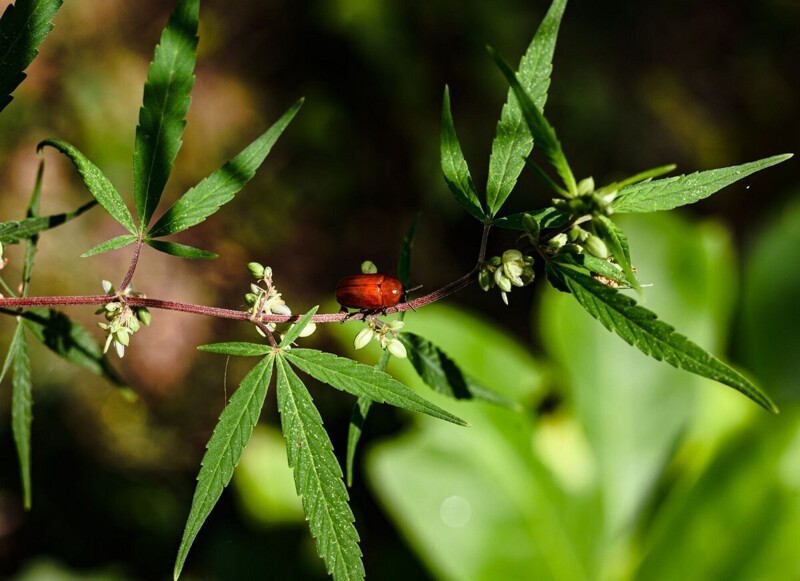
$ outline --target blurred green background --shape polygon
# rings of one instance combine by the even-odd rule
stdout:
[[[793,159],[677,213],[624,220],[649,307],[691,338],[756,377],[783,410],[772,417],[731,390],[649,360],[605,331],[565,295],[549,291],[543,282],[512,294],[510,306],[474,287],[406,318],[410,330],[429,336],[483,383],[523,403],[524,412],[435,400],[471,422],[468,430],[376,406],[369,418],[352,495],[367,571],[375,579],[800,579],[800,310],[794,304],[800,290],[800,182]],[[151,296],[239,309],[248,285],[247,261],[269,263],[289,305],[299,313],[318,303],[330,311],[335,281],[368,258],[392,273],[402,235],[418,210],[422,212],[414,254],[413,281],[431,291],[470,269],[477,251],[480,229],[452,200],[438,169],[438,128],[443,84],[449,83],[456,126],[476,184],[485,182],[489,146],[507,89],[483,47],[489,43],[516,63],[548,6],[546,2],[443,0],[425,3],[338,0],[297,2],[203,2],[197,79],[182,148],[164,198],[171,201],[249,143],[301,95],[307,102],[249,187],[218,215],[178,240],[220,253],[216,262],[191,263],[146,250],[133,285]],[[10,388],[0,388],[0,576],[16,579],[156,579],[169,577],[202,454],[215,419],[249,363],[200,354],[193,346],[214,340],[256,339],[248,326],[156,311],[153,326],[141,332],[117,367],[141,398],[130,402],[99,378],[69,367],[44,350],[34,348],[33,511],[24,514],[9,419]],[[800,5],[789,0],[713,2],[570,3],[562,24],[547,110],[579,178],[591,175],[600,183],[671,161],[686,172],[741,163],[798,149]],[[34,144],[52,135],[75,143],[131,198],[133,138],[147,65],[172,5],[161,1],[67,2],[13,102],[0,116],[0,221],[22,218],[38,164]],[[325,578],[287,476],[274,402],[269,396],[263,419],[233,481],[195,543],[185,571],[190,579]],[[116,224],[96,210],[42,237],[31,294],[96,294],[102,279],[122,280],[129,258],[124,251],[82,260],[79,253],[121,232]],[[48,152],[43,199],[46,213],[71,210],[89,198],[66,160]],[[311,385],[339,456],[343,457],[352,398]],[[526,174],[506,206],[509,212],[543,206],[549,196]],[[308,345],[347,354],[358,325],[319,330]],[[419,388],[409,364],[393,362],[392,373]],[[13,247],[4,277],[14,281],[21,254]],[[95,329],[92,309],[72,308],[68,313]],[[498,231],[489,252],[502,252],[514,239]],[[13,321],[0,319],[0,347],[7,345]]]

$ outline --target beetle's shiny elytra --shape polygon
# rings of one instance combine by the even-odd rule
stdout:
[[[375,309],[381,309],[395,306],[403,299],[404,291],[402,283],[398,279],[382,274],[360,274],[344,277],[338,282],[336,288],[336,298],[338,303],[344,307],[370,310]]]

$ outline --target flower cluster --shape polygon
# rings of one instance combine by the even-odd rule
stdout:
[[[245,300],[248,306],[247,312],[251,315],[251,320],[258,321],[265,315],[291,315],[292,313],[273,283],[273,273],[271,267],[262,265],[256,262],[250,262],[247,269],[258,282],[250,285],[250,292],[245,295]],[[316,327],[316,323],[308,323],[299,336],[306,337],[314,333]],[[274,332],[276,328],[276,323],[265,323],[266,327],[270,332]],[[256,327],[258,333],[264,337],[264,333],[260,327]]]
[[[502,300],[508,305],[507,293],[511,291],[513,286],[522,287],[532,283],[534,279],[533,264],[533,258],[522,254],[519,250],[509,249],[504,252],[501,257],[494,256],[487,262],[483,264],[478,277],[480,287],[486,292],[495,286],[500,289]]]
[[[126,297],[143,298],[143,294],[133,291],[129,287],[118,293],[109,281],[105,280],[102,283],[104,291],[115,298],[106,304],[95,313],[105,315],[106,323],[98,323],[98,326],[106,332],[107,336],[104,348],[104,354],[108,351],[112,344],[117,354],[121,359],[124,355],[125,349],[129,345],[130,337],[138,331],[142,324],[148,326],[151,321],[151,315],[147,307],[132,307],[127,304]]]
[[[387,350],[393,355],[398,358],[406,358],[407,354],[405,346],[397,337],[398,332],[403,328],[404,322],[400,320],[394,320],[388,323],[385,323],[375,318],[368,320],[368,326],[360,331],[356,336],[354,340],[354,345],[355,349],[360,349],[366,346],[374,339],[380,343],[382,349]]]

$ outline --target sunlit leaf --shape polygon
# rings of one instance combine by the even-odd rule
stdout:
[[[196,346],[199,351],[220,354],[236,356],[262,356],[267,354],[274,349],[269,345],[245,342],[223,342]]]
[[[52,21],[64,0],[17,0],[14,4],[8,4],[0,20],[0,112],[12,101],[11,94],[26,77],[24,71],[38,54],[38,47],[53,28]]]
[[[54,139],[48,139],[39,143],[37,149],[40,153],[46,145],[52,147],[69,158],[81,176],[84,183],[92,195],[109,214],[127,230],[132,233],[136,232],[132,217],[121,196],[108,179],[99,169],[74,146],[62,140]]]
[[[206,260],[216,259],[218,254],[208,251],[177,243],[160,240],[154,240],[146,239],[145,241],[148,245],[157,250],[180,258]]]
[[[194,71],[196,56],[199,0],[180,0],[162,34],[149,68],[136,132],[134,156],[134,198],[140,229],[144,231],[158,204],[172,169],[173,163],[181,146],[186,114],[190,103],[190,94],[194,81]]]
[[[424,382],[435,391],[442,394],[455,399],[474,399],[492,403],[513,409],[518,409],[519,405],[487,388],[475,379],[463,372],[447,354],[427,339],[413,333],[404,332],[397,335],[407,350],[408,359]]]
[[[792,154],[783,154],[740,165],[639,183],[622,188],[612,204],[613,210],[617,213],[636,212],[640,213],[662,211],[693,203],[706,198],[727,186],[756,172],[782,162],[792,157]]]
[[[492,217],[496,214],[511,192],[533,147],[533,141],[513,89],[509,89],[506,103],[503,108],[492,145],[486,192],[488,211]],[[552,60],[559,27],[566,4],[566,0],[555,0],[551,5],[526,52],[521,59],[517,75],[521,85],[528,93],[538,109],[543,110],[546,102],[552,68]]]
[[[429,402],[387,374],[372,367],[358,363],[353,360],[311,349],[293,349],[284,353],[287,360],[316,379],[331,386],[358,396],[364,396],[381,403],[386,403],[412,411],[423,413],[460,425],[467,425],[464,421]]]
[[[28,347],[22,324],[18,324],[13,341],[16,345],[13,368],[12,421],[12,428],[18,456],[24,497],[24,508],[31,508],[31,475],[30,471],[31,449],[31,432],[33,399],[32,394],[31,367]]]
[[[517,213],[494,220],[492,225],[497,227],[522,231],[526,230],[523,221],[525,215],[529,214],[536,220],[539,225],[540,230],[552,228],[558,228],[567,224],[570,220],[570,215],[562,212],[556,208],[551,207],[543,209]]]
[[[623,270],[625,274],[626,279],[630,282],[631,286],[641,293],[641,288],[636,278],[632,267],[629,246],[624,233],[617,225],[606,216],[601,215],[593,218],[593,223],[598,232],[598,234],[606,243],[613,257]]]
[[[301,317],[298,322],[297,322],[291,326],[284,336],[280,344],[280,348],[288,348],[300,335],[305,328],[309,323],[311,319],[318,310],[319,306],[315,306],[308,312]]]
[[[544,154],[562,179],[567,190],[574,195],[577,191],[577,186],[575,180],[555,131],[544,116],[540,109],[534,102],[532,97],[521,85],[516,75],[506,61],[490,47],[488,50],[513,90],[521,109],[524,118],[534,139],[534,143]]]
[[[657,319],[656,314],[636,304],[633,299],[579,271],[564,262],[549,262],[548,269],[558,277],[586,310],[606,327],[646,354],[660,361],[664,361],[673,366],[719,382],[734,388],[767,410],[777,413],[777,409],[767,395],[741,374],[713,356],[682,335],[675,332],[671,326]]]
[[[124,386],[124,382],[111,367],[94,338],[82,325],[74,322],[66,315],[53,309],[37,309],[26,310],[21,316],[25,325],[37,339],[54,352],[69,362],[102,376],[112,383],[118,386]]]
[[[86,258],[110,251],[119,249],[135,242],[139,238],[135,235],[130,234],[126,235],[123,235],[107,240],[93,247],[81,255],[82,258]]]
[[[43,231],[59,226],[82,214],[96,205],[97,201],[91,201],[72,212],[40,217],[31,217],[18,221],[12,221],[0,223],[0,242],[4,244],[13,244],[32,237]]]
[[[442,110],[440,149],[440,157],[442,172],[449,187],[458,202],[472,215],[482,222],[486,218],[479,200],[465,159],[457,137],[450,108],[449,88],[445,87]]]
[[[179,198],[156,223],[147,235],[154,238],[180,232],[202,222],[217,211],[223,205],[231,201],[255,174],[278,139],[303,104],[301,99],[287,111],[275,124],[235,157]]]
[[[174,571],[174,578],[178,579],[189,551],[200,529],[228,484],[246,446],[250,439],[264,403],[273,368],[274,355],[267,355],[244,378],[228,404],[223,410],[208,444],[197,479],[197,483],[190,512],[179,548]]]
[[[329,573],[337,580],[352,580],[363,579],[365,574],[361,558],[358,534],[353,524],[354,517],[348,503],[349,498],[342,479],[342,471],[333,453],[333,448],[320,416],[305,386],[283,358],[279,357],[277,363],[277,399],[287,450],[289,465],[293,467],[296,489],[301,498],[311,532],[317,544],[317,549]]]

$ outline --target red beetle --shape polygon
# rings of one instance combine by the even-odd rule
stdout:
[[[382,274],[359,274],[345,277],[338,281],[336,288],[336,298],[338,303],[344,307],[368,310],[382,309],[395,306],[404,299],[404,289],[402,284],[398,279]]]

